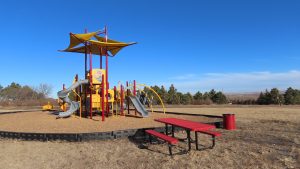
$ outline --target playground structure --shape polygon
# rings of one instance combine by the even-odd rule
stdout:
[[[58,118],[63,118],[68,117],[74,113],[81,117],[89,117],[92,119],[94,115],[102,115],[102,121],[104,121],[106,117],[118,115],[125,116],[125,110],[127,110],[127,114],[130,114],[130,104],[134,105],[136,117],[138,112],[141,117],[148,117],[149,113],[145,107],[146,103],[152,110],[152,104],[153,96],[151,97],[144,91],[140,88],[146,88],[154,94],[159,100],[165,113],[164,105],[159,95],[149,86],[142,84],[137,84],[135,80],[131,83],[127,81],[125,86],[119,82],[118,85],[110,89],[108,77],[108,57],[114,57],[124,47],[136,44],[136,42],[126,43],[108,39],[107,32],[107,26],[102,30],[88,33],[86,29],[84,34],[76,34],[70,33],[70,42],[69,47],[64,50],[59,51],[66,52],[83,53],[85,57],[85,61],[84,80],[79,80],[78,74],[75,77],[73,83],[70,87],[66,89],[63,84],[63,89],[57,93],[62,112],[59,112]],[[100,68],[94,68],[93,66],[93,55],[99,55]],[[105,57],[105,70],[103,66],[103,57]],[[69,98],[71,93],[75,97]],[[68,103],[69,109],[65,109]],[[89,63],[89,69],[87,68]]]
[[[85,58],[84,73],[84,78],[80,80],[78,74],[76,75],[71,86],[67,88],[63,84],[63,89],[57,93],[58,97],[58,102],[62,111],[58,113],[57,118],[65,118],[69,117],[75,113],[76,117],[61,121],[55,121],[52,115],[58,112],[49,112],[49,114],[42,112],[28,112],[26,114],[11,114],[7,112],[1,114],[0,121],[2,125],[0,131],[0,137],[9,138],[14,138],[28,140],[39,140],[43,141],[56,140],[78,141],[115,139],[129,136],[136,139],[142,138],[144,142],[147,138],[155,138],[168,143],[170,154],[172,156],[172,151],[171,147],[178,143],[178,139],[174,135],[175,131],[184,130],[187,134],[188,151],[191,150],[191,137],[190,132],[195,130],[196,146],[196,150],[198,149],[197,132],[213,136],[213,147],[215,137],[220,135],[199,126],[200,122],[210,123],[212,128],[216,126],[221,126],[221,121],[222,117],[197,114],[166,112],[162,100],[156,91],[147,85],[138,83],[134,80],[131,82],[127,81],[125,86],[120,82],[115,86],[111,88],[108,79],[108,58],[113,57],[124,47],[136,44],[135,42],[129,43],[118,42],[107,38],[107,27],[101,31],[79,34],[70,33],[70,45],[62,52],[84,53]],[[163,111],[153,111],[152,105],[154,95],[159,100],[155,100],[161,103]],[[93,55],[99,55],[100,67],[93,66]],[[143,117],[141,118],[126,118],[126,123],[124,118],[106,118],[111,117],[118,116],[122,117],[126,116]],[[53,110],[53,106],[49,103],[43,107],[43,110]],[[146,104],[150,107],[152,111],[151,116],[149,110],[145,109]],[[228,124],[228,129],[234,129],[235,126]],[[158,120],[159,119],[170,119],[164,122]],[[103,67],[103,57],[105,57],[105,67]],[[87,118],[79,120],[78,116]],[[96,121],[106,121],[105,123],[99,123]],[[172,131],[170,136],[168,130]],[[40,120],[36,120],[37,116]],[[23,119],[21,123],[19,119]],[[104,34],[104,37],[99,36]],[[160,124],[156,122],[165,123]],[[226,121],[230,122],[230,119]]]

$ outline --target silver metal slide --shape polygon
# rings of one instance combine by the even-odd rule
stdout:
[[[131,101],[136,109],[142,116],[143,117],[147,117],[149,116],[149,112],[146,110],[144,106],[140,101],[137,96],[131,96],[129,97]]]
[[[86,79],[87,80],[82,80],[78,81],[73,84],[67,89],[59,91],[57,94],[60,99],[63,100],[64,103],[68,103],[70,106],[70,108],[65,112],[59,112],[58,118],[63,118],[68,117],[74,112],[79,109],[80,106],[78,102],[72,101],[68,96],[69,93],[80,85],[89,83],[90,82]]]

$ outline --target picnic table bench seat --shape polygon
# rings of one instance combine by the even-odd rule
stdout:
[[[212,137],[212,144],[211,148],[213,148],[215,145],[215,137],[217,137],[221,136],[221,133],[213,131],[207,130],[199,130],[195,132],[195,136],[197,141],[196,145],[196,149],[198,149],[198,144],[197,146],[198,142],[198,135],[197,134],[198,132],[201,133],[209,135],[213,136]]]
[[[209,135],[216,137],[222,136],[221,135],[221,133],[213,131],[207,130],[199,130],[196,132],[198,132]]]
[[[175,138],[164,134],[156,131],[154,130],[148,129],[150,130],[145,130],[146,133],[149,134],[149,139],[151,143],[151,136],[154,136],[168,143],[169,151],[169,152],[171,156],[173,155],[172,152],[172,145],[174,145],[178,143],[178,139]]]

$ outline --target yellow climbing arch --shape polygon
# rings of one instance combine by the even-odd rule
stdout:
[[[147,88],[153,92],[154,94],[155,92],[155,94],[159,99],[163,108],[164,115],[165,113],[165,107],[163,102],[161,98],[155,90],[148,86],[144,84],[137,84],[139,83],[135,84],[138,86],[142,86]]]

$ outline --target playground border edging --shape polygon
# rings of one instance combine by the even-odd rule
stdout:
[[[143,137],[144,135],[144,130],[148,129],[150,128],[142,128],[138,129],[118,130],[117,131],[103,132],[81,133],[34,133],[20,132],[0,131],[0,138],[18,139],[22,140],[31,141],[61,141],[78,142],[96,140],[103,140],[116,139],[134,136],[137,137]],[[223,126],[223,122],[221,121],[217,121],[219,122],[207,123],[208,124],[214,124],[217,128],[221,128]],[[154,127],[150,129],[154,129],[160,132],[164,132],[165,131],[165,127]]]
[[[22,140],[31,141],[65,141],[76,142],[96,140],[103,140],[116,139],[134,136],[135,137],[142,137],[146,136],[144,131],[148,129],[153,129],[159,132],[165,132],[165,127],[147,127],[149,128],[130,129],[124,130],[120,130],[104,132],[79,133],[34,133],[24,132],[4,131],[0,131],[0,138],[18,139]],[[214,125],[218,128],[223,128],[223,117],[221,116],[210,115],[196,114],[183,113],[169,112],[164,112],[167,114],[174,114],[192,116],[203,116],[213,118],[218,118],[221,120],[214,122],[209,122],[205,124],[210,124]],[[164,113],[161,111],[153,111],[159,113]],[[176,127],[176,131],[179,131],[181,129],[177,128]]]

